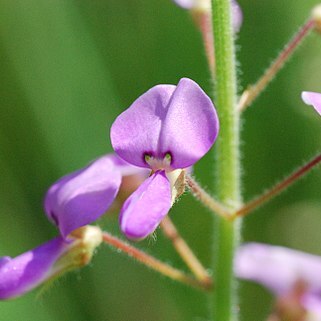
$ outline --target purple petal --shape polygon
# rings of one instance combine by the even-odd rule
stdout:
[[[100,158],[93,162],[85,168],[65,176],[52,185],[48,191],[45,198],[45,211],[50,220],[54,222],[59,228],[61,235],[65,237],[74,230],[80,227],[88,224],[99,218],[109,208],[116,196],[121,183],[121,171],[115,165],[113,159],[108,155]]]
[[[68,247],[68,243],[65,243],[62,238],[56,238],[44,244],[13,259],[6,257],[0,259],[0,299],[2,300],[12,298],[21,295],[37,286],[45,280],[52,276],[52,267],[59,257],[65,252]]]
[[[307,312],[307,315],[306,320],[309,321],[320,321],[321,319],[321,299],[319,296],[311,295],[304,295],[302,299],[302,303],[305,308]]]
[[[165,171],[158,171],[151,176],[127,199],[122,208],[120,215],[120,224],[122,232],[130,239],[135,240],[139,240],[145,238],[155,230],[161,221],[167,214],[171,206],[171,197],[170,184],[165,174]]]
[[[232,1],[232,24],[234,32],[238,32],[240,30],[243,20],[243,14],[241,8],[237,2],[233,0]]]
[[[219,128],[219,124],[217,115],[215,109],[211,100],[195,82],[186,78],[182,78],[179,83],[169,102],[167,115],[164,121],[160,135],[159,142],[159,149],[162,154],[170,153],[172,157],[171,167],[175,169],[188,167],[192,165],[207,153],[213,144],[217,136]]]
[[[255,243],[251,243],[243,246],[238,250],[235,262],[235,273],[240,278],[254,281],[263,285],[278,295],[283,295],[290,291],[299,280],[307,283],[309,293],[321,294],[321,258],[313,255],[277,246],[273,246]]]
[[[127,110],[117,117],[111,128],[111,141],[114,149],[119,156],[131,164],[142,167],[149,167],[145,162],[145,153],[157,151],[159,135],[161,130],[161,127],[167,113],[167,106],[176,87],[173,85],[157,85],[138,98]]]
[[[312,105],[317,112],[321,115],[321,95],[320,93],[310,92],[302,92],[302,94],[301,96],[303,101],[308,105]]]
[[[53,279],[68,271],[81,267],[89,263],[95,250],[102,242],[102,233],[99,228],[91,226],[87,226],[79,229],[73,233],[67,242],[61,237],[56,238],[32,250],[20,255],[15,258],[5,257],[0,258],[0,300],[10,299],[19,296],[41,284],[42,282]]]
[[[159,85],[152,88],[140,97],[124,112],[116,119],[111,129],[111,139],[113,147],[117,154],[128,162],[134,165],[144,167],[148,167],[145,161],[146,154],[155,158],[163,160],[166,154],[171,154],[172,158],[171,169],[190,167],[210,149],[217,136],[219,127],[217,115],[214,107],[210,99],[198,85],[193,81],[184,77],[176,87],[172,85]]]

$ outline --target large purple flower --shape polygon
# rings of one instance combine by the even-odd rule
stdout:
[[[61,234],[65,238],[74,230],[80,227],[88,224],[96,220],[108,210],[114,201],[121,185],[122,177],[144,174],[142,169],[132,166],[120,159],[116,155],[110,154],[101,157],[94,161],[84,168],[67,175],[63,177],[53,184],[48,191],[45,197],[45,211],[49,219],[58,226]]]
[[[308,105],[312,105],[317,112],[321,115],[321,95],[320,93],[312,92],[302,92],[302,100]]]
[[[79,230],[66,241],[60,236],[32,250],[26,252],[14,258],[6,257],[0,257],[0,300],[10,299],[19,296],[36,287],[45,281],[55,278],[67,271],[83,266],[89,262],[94,250],[102,242],[102,235],[100,230],[95,227],[86,227]]]
[[[287,298],[299,291],[298,303],[305,309],[309,317],[305,320],[321,320],[321,257],[278,246],[274,246],[255,243],[250,243],[243,246],[238,250],[235,261],[235,273],[240,278],[257,282],[268,288],[280,298]]]
[[[141,239],[152,233],[156,228],[169,210],[174,200],[172,196],[172,190],[177,178],[182,170],[194,164],[211,148],[217,136],[219,128],[218,118],[214,107],[210,99],[195,82],[184,77],[177,85],[158,85],[150,89],[136,100],[127,110],[117,117],[111,129],[111,139],[113,147],[116,153],[127,162],[133,165],[152,169],[152,174],[125,202],[121,211],[120,220],[121,229],[128,238],[136,240]]]

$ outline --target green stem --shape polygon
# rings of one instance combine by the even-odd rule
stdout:
[[[220,132],[218,140],[216,144],[217,164],[217,187],[219,200],[228,208],[233,211],[237,209],[241,201],[240,190],[239,126],[239,114],[237,111],[237,89],[235,55],[233,34],[231,22],[231,5],[230,0],[212,0],[213,24],[215,44],[216,70],[216,104],[220,120]],[[211,303],[213,310],[215,321],[228,321],[237,320],[236,309],[237,302],[236,287],[236,281],[233,275],[233,261],[235,249],[239,241],[239,230],[240,220],[229,221],[223,218],[216,218],[213,234],[217,236],[214,242],[214,259],[213,264],[214,278],[216,285]]]

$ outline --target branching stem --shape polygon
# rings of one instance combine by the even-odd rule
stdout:
[[[104,242],[113,247],[125,253],[130,257],[159,273],[168,277],[175,281],[178,281],[187,285],[197,288],[205,290],[209,290],[211,288],[211,284],[207,283],[204,283],[189,276],[183,272],[167,264],[162,262],[146,253],[140,250],[112,235],[107,232],[103,232],[103,238]]]
[[[161,223],[161,227],[164,233],[168,239],[170,239],[174,247],[183,260],[198,280],[205,284],[212,284],[212,280],[207,271],[195,255],[191,249],[179,233],[175,226],[171,220],[167,215]]]
[[[244,216],[248,214],[269,200],[282,192],[286,189],[291,185],[307,174],[321,162],[321,153],[320,153],[307,163],[303,166],[298,169],[293,173],[264,193],[246,204],[238,210],[237,210],[233,216],[234,217]]]
[[[214,213],[224,218],[229,219],[231,218],[230,212],[220,202],[216,200],[199,185],[191,176],[187,174],[186,177],[186,182],[190,189],[193,195],[194,196],[208,208]]]
[[[274,78],[298,47],[310,32],[315,26],[315,20],[309,19],[300,29],[294,36],[281,52],[278,57],[274,60],[270,66],[265,72],[261,78],[253,85],[249,86],[248,90],[245,90],[240,99],[238,105],[238,110],[242,111],[249,107],[252,103],[263,91]]]

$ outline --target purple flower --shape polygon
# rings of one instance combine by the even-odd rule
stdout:
[[[113,204],[119,188],[125,196],[134,190],[147,176],[147,170],[130,165],[115,155],[106,155],[96,160],[83,169],[77,171],[65,176],[52,185],[45,196],[45,208],[48,218],[58,226],[62,236],[54,239],[13,259],[6,257],[0,258],[0,300],[16,297],[34,288],[46,280],[54,278],[71,269],[83,266],[89,262],[94,250],[100,243],[102,238],[100,230],[95,227],[85,226],[98,218]],[[126,182],[122,181],[122,176]]]
[[[115,155],[105,155],[92,162],[85,168],[74,172],[63,177],[51,186],[46,195],[44,204],[46,213],[49,219],[58,226],[61,234],[65,239],[73,230],[88,224],[96,220],[107,211],[115,199],[121,185],[122,180],[122,176],[132,176],[144,173],[142,169],[132,166],[120,159]]]
[[[15,258],[5,257],[0,258],[0,300],[10,299],[19,296],[36,287],[45,281],[55,278],[67,271],[86,265],[90,260],[94,250],[102,241],[102,235],[100,230],[95,227],[86,227],[79,230],[66,242],[62,237],[58,237],[34,249],[20,255]]]
[[[211,1],[209,0],[173,0],[177,5],[185,9],[203,12],[208,13],[210,13],[211,7]],[[243,16],[241,8],[235,0],[231,0],[232,2],[232,10],[233,28],[234,32],[238,32],[241,26],[243,20]]]
[[[310,92],[302,92],[302,94],[301,96],[303,101],[308,105],[312,105],[317,112],[321,115],[321,95],[320,93]]]
[[[136,240],[144,238],[154,231],[169,210],[175,198],[172,193],[177,183],[177,177],[181,177],[182,170],[194,164],[211,148],[218,134],[219,126],[217,115],[211,100],[195,82],[184,77],[177,85],[158,85],[150,89],[136,100],[127,110],[117,117],[111,129],[111,139],[113,147],[116,153],[127,162],[133,165],[153,170],[151,176],[126,200],[121,211],[120,220],[121,229],[128,238]]]
[[[235,273],[240,278],[254,281],[263,285],[269,289],[280,298],[288,297],[299,288],[301,293],[299,299],[300,303],[311,317],[307,320],[321,320],[321,257],[282,247],[254,243],[250,243],[242,246],[238,251],[235,260]],[[312,315],[317,316],[317,318],[313,319]]]

